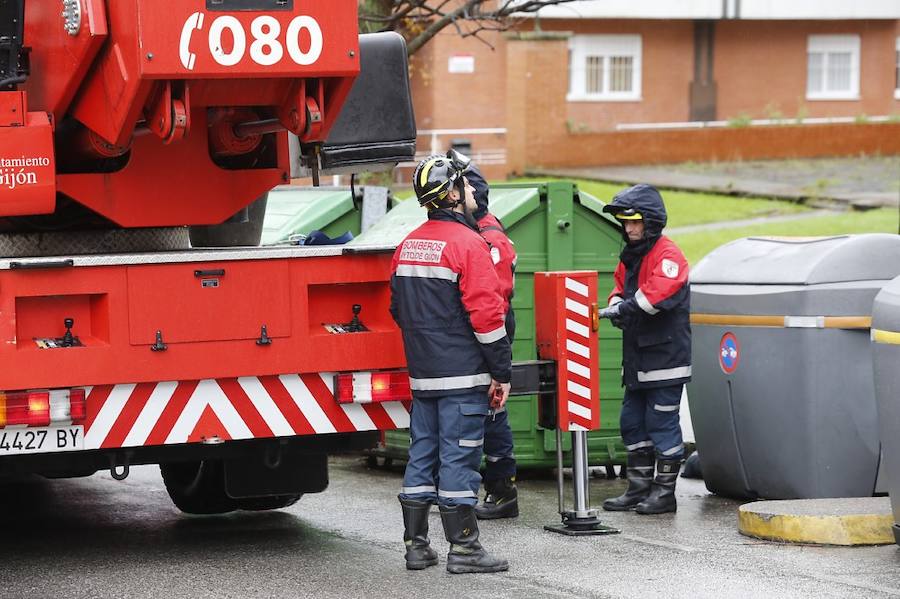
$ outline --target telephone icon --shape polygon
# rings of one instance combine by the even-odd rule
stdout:
[[[196,12],[189,16],[185,22],[181,33],[179,50],[179,54],[182,65],[188,70],[193,70],[195,65],[196,58],[196,54],[190,51],[190,45],[194,31],[203,30],[204,14],[201,12]]]

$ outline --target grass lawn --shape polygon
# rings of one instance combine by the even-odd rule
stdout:
[[[898,233],[898,211],[892,207],[864,212],[850,212],[838,215],[827,215],[800,220],[718,230],[672,235],[672,237],[685,253],[690,264],[694,265],[710,251],[730,241],[746,237],[757,236],[828,236],[859,233]]]
[[[672,235],[693,265],[713,249],[735,239],[753,236],[825,236],[856,233],[898,233],[898,211],[894,209],[880,209],[864,212],[850,212],[839,215],[810,216],[808,219]],[[745,198],[714,194],[672,191],[663,191],[663,197],[668,211],[668,227],[674,227],[749,219],[759,217],[815,212],[807,207],[789,202],[756,198]],[[625,186],[585,180],[575,180],[579,188],[605,202],[609,202]],[[522,178],[509,181],[515,183],[548,181],[548,178]],[[412,190],[403,190],[396,196],[405,199],[412,196]],[[492,184],[502,183],[495,180]]]
[[[674,191],[664,191],[663,196],[667,209],[669,227],[676,227],[732,220],[742,220],[765,216],[794,214],[809,211],[809,208],[790,202],[753,198],[741,198],[724,195]],[[620,185],[584,180],[574,180],[579,188],[605,202],[610,202],[616,193],[626,187]],[[520,178],[511,180],[510,183],[543,182],[553,180],[548,178]],[[411,189],[402,189],[394,194],[400,199],[407,199],[413,195]],[[500,181],[491,181],[492,185],[500,184]]]
[[[794,214],[809,211],[807,207],[789,202],[756,198],[742,198],[724,195],[676,191],[662,191],[667,210],[669,227],[676,227],[732,220],[742,220],[765,216]],[[579,188],[605,202],[610,202],[616,193],[624,189],[625,185],[582,180],[575,180]],[[549,179],[516,179],[510,182],[546,181]]]

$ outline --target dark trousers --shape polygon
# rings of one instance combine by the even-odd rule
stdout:
[[[507,409],[503,408],[501,412],[490,414],[485,420],[485,443],[484,447],[485,459],[485,480],[489,481],[510,478],[516,476],[516,466],[513,443],[513,437],[509,422]]]
[[[503,407],[502,411],[490,414],[485,423],[485,443],[484,447],[485,459],[485,480],[489,481],[510,478],[516,476],[516,464],[514,452],[512,432],[509,423],[507,407]],[[516,324],[514,311],[510,309],[507,313],[505,323],[507,333],[511,346],[514,340]]]
[[[640,390],[626,390],[621,410],[620,423],[622,438],[629,452],[645,448],[655,448],[657,457],[665,459],[681,459],[684,455],[683,442],[679,419],[679,411],[683,385],[678,385]]]
[[[489,406],[486,392],[478,391],[464,394],[422,399],[414,398],[411,414],[409,459],[403,481],[400,498],[450,505],[475,505],[481,481],[479,470],[484,444],[484,425]]]

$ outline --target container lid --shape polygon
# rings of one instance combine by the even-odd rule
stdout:
[[[369,229],[351,241],[349,245],[397,245],[414,229],[425,222],[427,218],[427,211],[419,205],[413,198],[399,203]],[[490,195],[490,211],[508,228],[529,214],[540,206],[540,191],[537,185],[522,187],[513,187],[491,186]]]
[[[740,239],[721,246],[702,259],[690,273],[691,284],[807,285],[872,280],[889,280],[900,274],[900,236],[885,234],[865,234],[815,238],[787,237],[757,237]]]
[[[356,210],[352,200],[349,188],[321,188],[285,185],[274,188],[268,195],[261,245],[270,245],[287,241],[291,235],[298,233],[307,234],[315,230],[321,230],[348,213]]]

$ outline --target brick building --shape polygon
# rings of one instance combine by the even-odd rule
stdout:
[[[449,27],[413,57],[412,80],[422,154],[454,143],[470,143],[473,153],[494,177],[541,167],[720,159],[900,152],[900,0],[642,0],[587,0],[545,8],[537,18],[525,19],[517,31],[485,37],[492,47],[475,39],[462,39]]]

